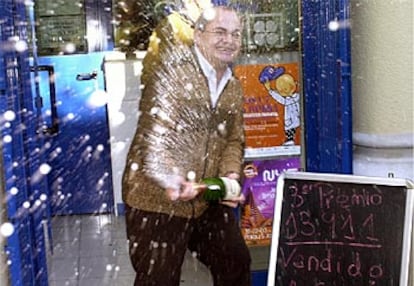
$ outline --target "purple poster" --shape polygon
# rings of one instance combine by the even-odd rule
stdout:
[[[285,171],[290,170],[297,170],[301,168],[299,156],[290,158],[266,160],[257,160],[246,162],[244,166],[244,174],[245,178],[242,191],[246,198],[246,201],[242,208],[241,224],[243,235],[248,245],[270,245],[274,208],[274,204],[276,196],[276,186],[278,177]]]

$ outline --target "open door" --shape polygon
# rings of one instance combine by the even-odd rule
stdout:
[[[37,72],[32,84],[37,85],[42,101],[41,111],[47,143],[47,160],[51,168],[48,179],[52,204],[52,214],[86,214],[111,213],[113,209],[113,199],[109,134],[106,105],[107,95],[104,89],[104,80],[102,67],[105,51],[111,48],[112,31],[110,23],[111,16],[109,12],[111,3],[101,3],[97,1],[85,1],[85,5],[80,5],[76,2],[68,1],[56,5],[49,1],[35,1],[34,16],[37,25],[34,31],[37,44],[32,68]]]
[[[47,134],[50,145],[48,152],[48,161],[51,167],[49,175],[49,181],[52,199],[52,214],[76,214],[112,212],[113,203],[111,169],[109,135],[105,102],[106,97],[101,66],[103,62],[104,53],[99,52],[81,55],[47,56],[39,57],[39,66],[53,68],[54,76],[55,100],[45,101],[42,112],[49,123],[58,122]],[[48,91],[45,87],[49,87],[49,74],[45,72],[40,78],[42,90]],[[56,109],[57,120],[51,118],[53,114],[52,109]]]

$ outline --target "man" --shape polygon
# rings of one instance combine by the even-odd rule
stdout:
[[[137,130],[128,155],[123,180],[123,199],[126,204],[126,221],[131,261],[136,273],[135,286],[178,286],[180,282],[180,272],[186,250],[190,250],[210,269],[215,286],[250,286],[250,255],[240,231],[233,208],[243,201],[243,196],[216,204],[206,202],[193,186],[193,182],[206,177],[227,176],[237,180],[240,174],[244,148],[244,137],[242,116],[243,98],[240,83],[233,76],[229,66],[239,54],[241,43],[241,20],[235,11],[226,7],[216,7],[204,12],[195,25],[193,46],[178,43],[171,49],[164,49],[155,62],[147,61],[146,69],[152,71],[152,76],[146,76],[140,106],[140,117]],[[168,36],[159,39],[168,40]]]

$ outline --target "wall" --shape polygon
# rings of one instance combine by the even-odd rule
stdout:
[[[396,177],[414,179],[413,139],[414,135],[413,96],[413,1],[409,0],[389,1],[374,1],[360,0],[351,2],[352,40],[352,78],[353,114],[354,174],[378,176],[387,176],[390,172]]]
[[[414,180],[414,162],[413,143],[414,139],[413,68],[413,0],[385,1],[361,1],[351,1],[352,37],[352,56],[353,132],[354,151],[353,166],[355,175],[386,176],[390,173],[397,177]],[[414,285],[414,253],[412,249],[409,285]],[[414,246],[414,235],[411,242]]]
[[[114,52],[109,54],[105,57],[104,64],[106,90],[109,95],[108,105],[107,103],[110,135],[112,170],[112,177],[114,194],[115,214],[122,213],[124,208],[121,196],[121,188],[122,176],[125,165],[127,153],[136,128],[139,115],[138,112],[139,100],[141,95],[140,86],[140,79],[142,67],[141,60],[144,54],[137,54],[137,59],[130,59],[126,60],[124,53]]]

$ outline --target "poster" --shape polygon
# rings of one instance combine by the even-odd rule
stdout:
[[[242,206],[241,223],[241,229],[247,245],[252,246],[265,246],[270,245],[271,239],[272,228],[277,179],[284,171],[291,170],[300,170],[300,157],[293,157],[291,158],[264,160],[256,160],[244,163],[244,179],[242,191],[246,198],[245,204]]]
[[[265,64],[251,65],[240,65],[234,68],[236,77],[240,79],[243,88],[245,100],[244,105],[244,124],[246,139],[245,157],[248,159],[287,155],[296,155],[300,154],[301,134],[301,100],[299,82],[298,63],[286,63],[269,65]]]

